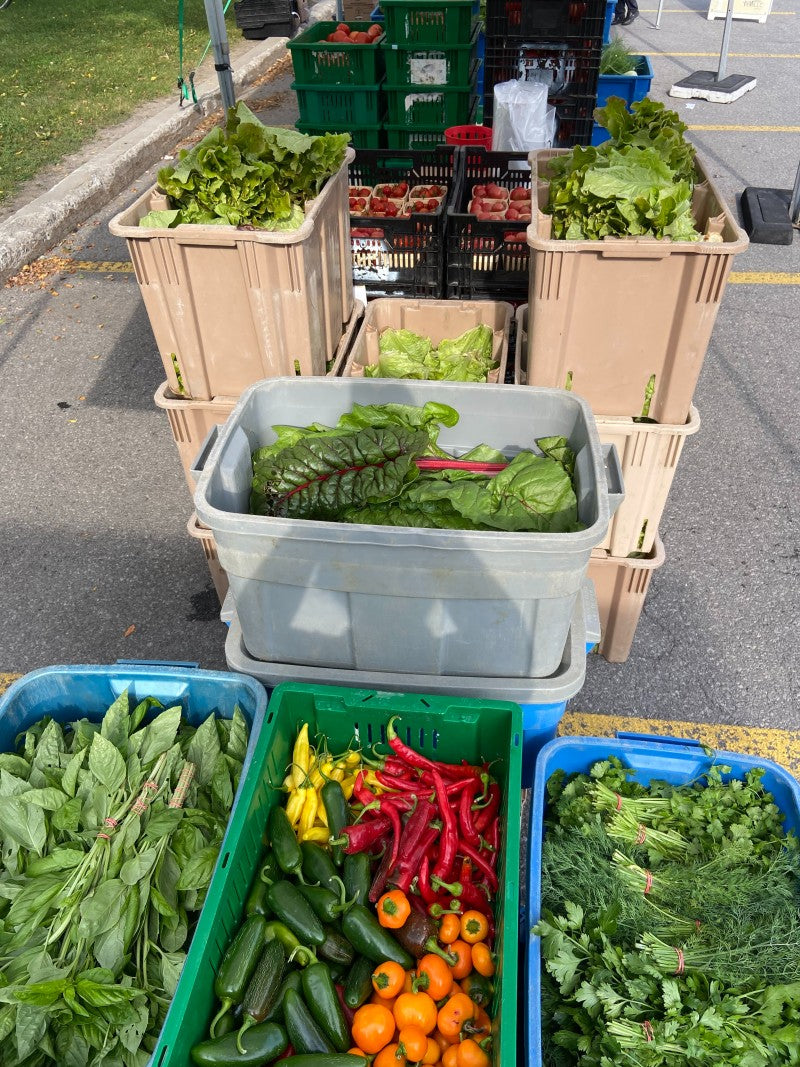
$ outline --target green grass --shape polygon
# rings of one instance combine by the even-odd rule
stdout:
[[[99,129],[126,120],[141,102],[173,93],[177,108],[178,49],[177,0],[13,0],[11,7],[0,12],[0,204],[42,168],[54,164],[89,141]],[[209,36],[202,0],[185,0],[184,76],[198,63]],[[231,44],[242,38],[234,24],[232,3],[226,17]],[[213,75],[213,56],[209,51],[199,76]]]

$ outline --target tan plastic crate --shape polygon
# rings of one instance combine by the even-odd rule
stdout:
[[[700,231],[721,235],[723,241],[675,242],[645,238],[614,238],[572,241],[550,239],[551,219],[541,211],[548,199],[546,178],[549,161],[564,150],[548,150],[531,153],[531,168],[538,173],[538,208],[527,231],[531,250],[529,296],[532,325],[528,340],[527,374],[531,385],[563,387],[571,374],[573,391],[586,398],[597,415],[640,416],[650,376],[655,374],[655,389],[648,415],[659,423],[685,423],[734,257],[748,247],[749,241],[698,159],[693,210]]]
[[[187,524],[187,529],[190,536],[200,542],[209,570],[221,606],[228,591],[228,578],[226,573],[219,563],[216,545],[212,532],[200,523],[194,511]]]
[[[624,558],[614,557],[596,550],[592,552],[587,575],[594,582],[600,619],[601,635],[598,652],[609,662],[625,662],[628,658],[653,574],[665,561],[665,551],[661,539],[656,535],[655,544],[647,558]]]
[[[226,422],[239,397],[227,396],[218,396],[208,400],[187,399],[175,395],[169,387],[169,382],[164,382],[155,393],[154,398],[156,406],[166,411],[169,421],[171,432],[177,448],[188,486],[193,496],[196,483],[190,473],[191,467],[198,454],[200,447],[213,426]],[[365,310],[364,304],[356,300],[353,312],[338,347],[334,362],[342,366],[349,352]]]
[[[296,231],[274,232],[241,230],[231,226],[182,225],[172,229],[140,229],[138,221],[155,206],[164,206],[165,198],[152,187],[108,224],[112,233],[125,238],[171,390],[176,394],[198,399],[237,395],[258,379],[296,374],[296,362],[302,375],[324,375],[326,361],[333,357],[353,307],[348,195],[348,164],[355,156],[350,148],[339,172],[328,180],[318,197],[308,203],[305,223]]]
[[[687,437],[694,435],[700,429],[700,416],[695,407],[691,405],[689,416],[684,425],[668,425],[636,422],[630,417],[596,416],[601,444],[615,444],[621,462],[625,488],[625,498],[612,518],[605,539],[597,548],[617,557],[624,557],[634,552],[650,552],[656,541],[658,528],[672,484],[676,468]],[[526,384],[523,355],[527,344],[528,305],[521,305],[516,314],[517,326],[515,380],[517,384]]]
[[[387,329],[407,329],[430,338],[435,346],[444,339],[453,339],[477,325],[485,324],[493,329],[493,356],[500,366],[489,373],[488,382],[502,384],[505,380],[511,325],[514,309],[510,303],[490,301],[460,301],[384,298],[369,302],[365,317],[343,370],[343,376],[363,377],[363,367],[378,363],[380,334]]]

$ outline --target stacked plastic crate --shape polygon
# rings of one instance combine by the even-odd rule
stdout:
[[[323,376],[346,357],[365,308],[354,300],[348,201],[348,167],[355,154],[349,149],[344,164],[306,208],[306,219],[297,230],[276,232],[212,225],[184,225],[173,228],[140,228],[139,219],[167,202],[154,185],[109,223],[112,234],[125,237],[167,379],[154,395],[157,406],[165,411],[191,495],[195,489],[191,467],[210,429],[226,420],[242,392],[256,380],[284,376]],[[218,564],[212,534],[191,515],[188,532],[200,541],[221,601],[227,590],[227,579]]]
[[[292,58],[295,81],[292,86],[297,96],[300,118],[295,126],[304,133],[350,132],[352,146],[357,149],[376,149],[382,146],[382,129],[385,110],[384,79],[383,34],[375,30],[369,35],[373,23],[352,21],[346,25],[353,33],[363,35],[359,42],[330,41],[340,23],[320,21],[288,43]]]
[[[607,8],[606,0],[487,0],[484,88],[484,121],[489,125],[492,116],[494,86],[505,81],[520,79],[547,85],[549,101],[556,109],[557,123],[555,144],[560,148],[590,143]]]
[[[444,143],[446,128],[466,124],[474,119],[477,109],[478,41],[480,29],[477,2],[473,0],[387,0],[382,5],[386,35],[383,45],[387,77],[385,89],[387,105],[386,133],[388,148],[400,149],[422,148]]]
[[[557,152],[543,151],[530,155],[535,187],[533,219],[527,235],[531,251],[529,305],[518,310],[517,380],[531,385],[570,388],[588,401],[597,419],[601,442],[615,444],[621,458],[626,495],[603,542],[596,547],[588,570],[596,585],[602,630],[601,654],[616,663],[627,659],[654,571],[666,561],[658,528],[686,438],[698,431],[700,419],[692,399],[734,257],[746,249],[749,241],[697,158],[692,214],[703,239],[695,241],[655,241],[647,237],[599,240],[553,240],[550,230],[551,217],[543,213],[550,162]]]

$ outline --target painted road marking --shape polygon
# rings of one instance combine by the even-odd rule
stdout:
[[[750,53],[729,53],[729,58],[791,59],[800,59],[800,53],[794,54]],[[666,51],[655,53],[655,55],[677,57],[710,57],[719,58],[719,52],[670,52]]]
[[[18,674],[12,673],[0,672],[0,695],[17,679],[22,676]]]
[[[107,273],[108,272],[133,272],[133,264],[129,261],[124,262],[110,261],[72,261],[65,269],[72,271],[90,271]]]
[[[756,272],[732,272],[729,276],[729,282],[733,284],[757,284],[780,285],[800,285],[800,273]]]
[[[558,731],[559,735],[612,736],[618,731],[624,731],[696,739],[712,747],[773,760],[788,769],[796,776],[800,775],[800,731],[718,724],[703,724],[683,721],[569,712],[563,717]]]
[[[668,9],[664,8],[662,13],[673,14],[701,14],[705,16],[705,11],[698,8],[694,8]],[[770,16],[793,16],[797,14],[795,11],[770,11]],[[648,13],[657,14],[658,9],[643,9],[639,8],[640,13]]]
[[[734,125],[712,124],[698,124],[689,126],[689,130],[700,131],[754,132],[767,132],[796,133],[800,132],[800,126],[756,125]]]

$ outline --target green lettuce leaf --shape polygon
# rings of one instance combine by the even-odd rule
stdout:
[[[162,210],[158,211],[151,211],[141,218],[139,222],[139,227],[160,228],[168,228],[177,226],[182,220],[180,217],[182,213],[178,210]]]
[[[456,339],[444,339],[435,350],[430,339],[408,330],[385,329],[380,338],[378,363],[364,368],[365,377],[486,382],[490,370],[498,365],[492,360],[493,332],[488,326],[482,324],[468,330]]]

